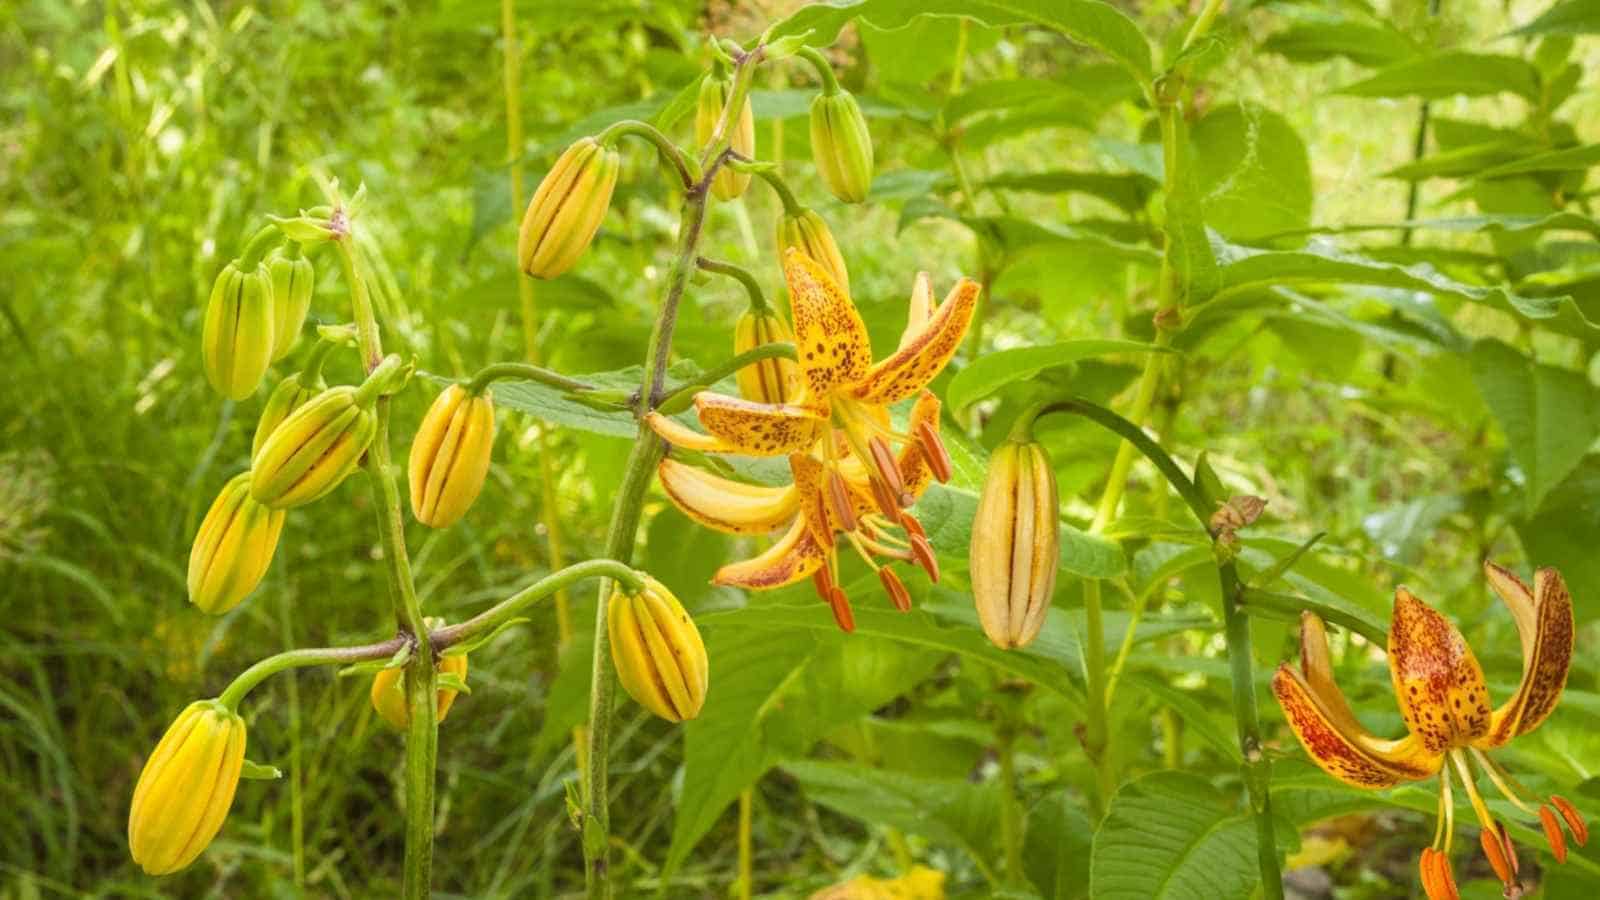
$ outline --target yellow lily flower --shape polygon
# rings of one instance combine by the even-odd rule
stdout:
[[[851,299],[824,267],[794,248],[783,255],[794,318],[801,388],[788,403],[761,403],[709,392],[697,393],[694,406],[707,435],[654,412],[646,418],[654,430],[674,446],[708,453],[788,457],[795,482],[788,487],[762,487],[730,481],[667,459],[658,472],[669,497],[688,515],[707,526],[734,533],[763,533],[787,527],[779,541],[758,557],[723,567],[713,581],[757,590],[776,588],[812,575],[843,629],[854,628],[849,604],[838,584],[835,536],[841,533],[876,570],[898,608],[909,608],[909,593],[878,557],[914,561],[937,579],[937,564],[920,523],[904,508],[912,506],[933,478],[949,479],[949,456],[939,437],[939,401],[925,388],[958,350],[975,308],[979,285],[963,278],[937,308],[933,305],[931,283],[925,272],[914,281],[908,324],[895,353],[874,365],[867,331]],[[904,432],[893,429],[888,406],[917,397]]]
[[[1509,801],[1529,817],[1538,817],[1557,862],[1564,862],[1567,850],[1563,821],[1580,847],[1587,841],[1587,825],[1575,808],[1562,797],[1553,796],[1536,810],[1520,796],[1521,786],[1486,753],[1537,727],[1553,712],[1565,684],[1575,640],[1571,597],[1560,574],[1553,568],[1538,569],[1532,589],[1506,568],[1485,561],[1488,582],[1510,609],[1520,633],[1524,665],[1520,685],[1511,699],[1491,710],[1483,671],[1457,627],[1403,587],[1397,589],[1388,643],[1388,655],[1395,694],[1409,733],[1404,739],[1380,739],[1361,726],[1333,679],[1323,621],[1311,612],[1302,613],[1301,668],[1281,664],[1272,685],[1289,723],[1312,759],[1329,774],[1358,788],[1379,789],[1440,775],[1439,821],[1432,846],[1423,851],[1420,862],[1422,884],[1429,900],[1453,900],[1458,896],[1449,860],[1454,812],[1450,769],[1453,765],[1482,827],[1481,844],[1508,897],[1521,897],[1517,857],[1504,825],[1494,819],[1477,787],[1474,762]]]

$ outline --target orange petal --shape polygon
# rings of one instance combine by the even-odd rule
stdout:
[[[766,404],[709,392],[701,392],[695,396],[694,401],[699,421],[713,437],[734,448],[732,452],[753,456],[774,456],[805,450],[813,445],[825,420],[823,412],[813,408],[789,404]]]
[[[1402,587],[1397,589],[1388,642],[1389,661],[1395,694],[1409,731],[1420,739],[1429,752],[1439,754],[1489,733],[1489,712],[1487,689],[1481,667],[1458,629],[1446,618]]]
[[[872,367],[863,380],[851,389],[854,396],[866,403],[885,405],[913,396],[935,378],[959,348],[975,310],[980,288],[977,282],[964,278],[958,282],[921,331],[890,356]]]
[[[788,524],[800,513],[800,496],[795,486],[763,486],[735,482],[671,459],[663,459],[658,468],[658,478],[664,490],[675,505],[693,520],[712,528],[733,534],[753,534],[768,533]]]
[[[835,389],[856,384],[866,375],[871,364],[871,347],[867,329],[847,292],[835,282],[825,268],[795,248],[790,248],[784,253],[783,267],[790,294],[798,362],[807,385],[817,397],[823,397]]]
[[[913,288],[908,311],[907,324],[902,334],[898,347],[902,349],[918,338],[934,312],[933,292],[931,278],[928,272],[918,272],[914,279]]]
[[[674,447],[706,453],[736,453],[737,447],[717,437],[698,432],[661,413],[653,411],[646,415],[644,421],[662,438]]]
[[[1537,570],[1533,590],[1508,570],[1486,561],[1485,571],[1493,588],[1511,610],[1521,637],[1523,656],[1523,674],[1516,693],[1492,713],[1488,734],[1476,743],[1484,749],[1500,746],[1515,736],[1531,731],[1543,722],[1554,709],[1565,686],[1574,646],[1574,623],[1571,596],[1560,574],[1553,567]]]
[[[798,518],[778,542],[757,557],[723,566],[712,579],[713,584],[759,590],[775,589],[804,579],[820,568],[826,560],[825,549],[810,538],[803,520]]]

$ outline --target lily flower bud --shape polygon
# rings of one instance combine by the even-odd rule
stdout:
[[[385,722],[397,730],[404,731],[409,727],[410,718],[403,678],[404,671],[403,666],[381,670],[376,673],[371,687],[370,700],[375,710]],[[440,657],[437,664],[438,674],[456,674],[464,684],[467,677],[468,663],[466,654]],[[460,691],[442,688],[437,691],[437,721],[442,724]]]
[[[187,588],[190,602],[208,614],[219,615],[233,608],[257,587],[273,559],[285,517],[284,510],[270,509],[253,499],[250,494],[251,475],[247,472],[235,477],[219,492],[203,521],[192,545],[187,574]]]
[[[482,489],[490,464],[495,432],[494,408],[489,393],[471,394],[461,385],[455,383],[441,392],[424,417],[411,446],[408,471],[411,506],[417,520],[432,527],[443,528],[455,523],[467,512]]]
[[[265,264],[247,274],[234,262],[225,267],[216,279],[207,305],[202,332],[202,356],[208,380],[217,391],[229,399],[241,400],[253,393],[271,361],[275,340],[275,322],[272,284]]]
[[[251,495],[256,501],[274,509],[285,509],[307,504],[331,492],[356,468],[376,433],[376,419],[370,405],[354,386],[337,386],[319,394],[293,412],[279,424],[252,457]]]
[[[266,263],[271,282],[274,317],[274,346],[271,357],[273,362],[287,355],[297,342],[310,307],[315,278],[315,272],[310,260],[302,256],[295,258],[280,253],[275,255]]]
[[[552,279],[571,269],[588,249],[609,207],[620,169],[620,154],[613,148],[603,145],[593,137],[583,137],[566,149],[538,186],[525,212],[519,231],[518,257],[521,270],[535,278]]]
[[[974,521],[970,557],[970,574],[976,607],[984,632],[995,646],[1008,649],[1025,646],[1038,635],[1051,602],[1059,557],[1059,512],[1054,470],[1044,449],[1038,442],[1007,440],[993,452]]]
[[[272,433],[288,416],[326,388],[326,384],[319,376],[308,378],[305,373],[297,373],[284,377],[270,394],[258,420],[252,443],[252,457],[258,451]]]
[[[128,838],[132,857],[148,875],[163,875],[187,867],[215,838],[230,808],[243,767],[247,728],[242,718],[213,699],[189,704],[171,725],[144,766],[135,789],[128,821]]]
[[[703,80],[699,91],[695,122],[697,143],[703,148],[710,143],[723,114],[723,109],[733,85],[731,79],[708,76]],[[728,136],[731,150],[747,158],[753,158],[755,153],[755,133],[752,107],[747,95],[736,119],[730,123],[731,132]],[[741,196],[747,188],[752,177],[748,174],[739,173],[724,165],[718,171],[712,183],[712,193],[720,200],[730,200]]]
[[[704,644],[694,622],[678,600],[660,583],[646,576],[644,589],[634,594],[617,584],[608,602],[607,618],[611,652],[620,683],[630,696],[658,716],[676,723],[698,716],[708,690],[708,662]]]
[[[771,357],[746,366],[735,374],[740,393],[745,399],[768,404],[784,404],[797,394],[799,385],[799,371],[794,360],[783,357]],[[770,309],[752,309],[746,311],[736,323],[734,347],[735,354],[743,354],[767,343],[792,342],[795,338],[783,318]]]
[[[814,160],[820,176],[832,194],[842,201],[849,203],[863,202],[870,188],[874,169],[873,148],[867,122],[855,98],[847,91],[839,90],[831,94],[825,92],[814,99],[810,109],[810,135]]]
[[[794,248],[823,267],[838,286],[848,295],[849,291],[849,279],[847,267],[837,244],[826,223],[814,210],[807,208],[792,214],[786,213],[779,218],[776,232],[779,259],[784,259],[788,249]]]

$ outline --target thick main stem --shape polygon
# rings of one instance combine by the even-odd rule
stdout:
[[[367,468],[376,486],[379,535],[390,578],[391,597],[398,622],[419,648],[407,665],[404,682],[410,719],[406,743],[405,790],[406,831],[403,896],[409,900],[427,897],[430,888],[437,737],[435,666],[432,652],[428,652],[427,632],[412,576],[404,534],[401,502],[391,463],[389,442],[390,398],[384,395],[375,402],[376,433],[367,454]],[[369,373],[383,360],[381,339],[371,300],[352,250],[352,236],[348,232],[335,241],[351,293],[361,352]]]

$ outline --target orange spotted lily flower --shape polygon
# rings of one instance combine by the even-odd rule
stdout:
[[[1274,675],[1273,688],[1290,725],[1313,760],[1330,775],[1360,788],[1379,789],[1440,775],[1439,817],[1433,844],[1423,851],[1420,863],[1422,884],[1429,900],[1454,900],[1458,897],[1449,860],[1454,812],[1450,769],[1453,765],[1482,827],[1481,846],[1509,898],[1521,897],[1517,857],[1504,825],[1496,821],[1478,791],[1474,766],[1522,813],[1538,818],[1557,862],[1565,862],[1567,850],[1563,821],[1580,847],[1587,841],[1587,825],[1574,807],[1562,797],[1552,796],[1535,810],[1521,795],[1526,791],[1486,753],[1539,726],[1554,709],[1566,681],[1574,643],[1572,601],[1561,575],[1551,567],[1538,570],[1532,589],[1511,572],[1488,561],[1484,568],[1491,586],[1511,610],[1521,637],[1524,673],[1515,695],[1491,710],[1484,675],[1469,645],[1451,622],[1402,587],[1397,590],[1388,642],[1388,655],[1395,694],[1409,733],[1401,739],[1380,739],[1364,729],[1333,680],[1323,621],[1311,612],[1302,613],[1301,669],[1283,663]]]
[[[937,563],[919,522],[907,511],[934,477],[947,480],[950,460],[939,436],[939,402],[926,388],[959,348],[975,307],[979,285],[963,278],[936,309],[929,279],[921,273],[914,284],[908,324],[896,352],[874,365],[867,331],[850,297],[819,264],[794,248],[784,255],[784,271],[790,292],[801,386],[789,403],[768,404],[710,392],[697,393],[694,406],[707,435],[654,412],[647,418],[655,432],[677,447],[706,453],[788,457],[795,482],[787,487],[763,487],[730,481],[668,459],[658,471],[667,493],[686,514],[708,526],[735,533],[761,533],[788,527],[778,542],[760,556],[723,567],[713,581],[758,590],[780,587],[811,575],[845,631],[854,627],[848,601],[838,583],[836,535],[841,533],[878,573],[898,608],[909,608],[909,594],[880,558],[915,561],[937,579]],[[888,406],[917,397],[904,432],[893,428]]]

